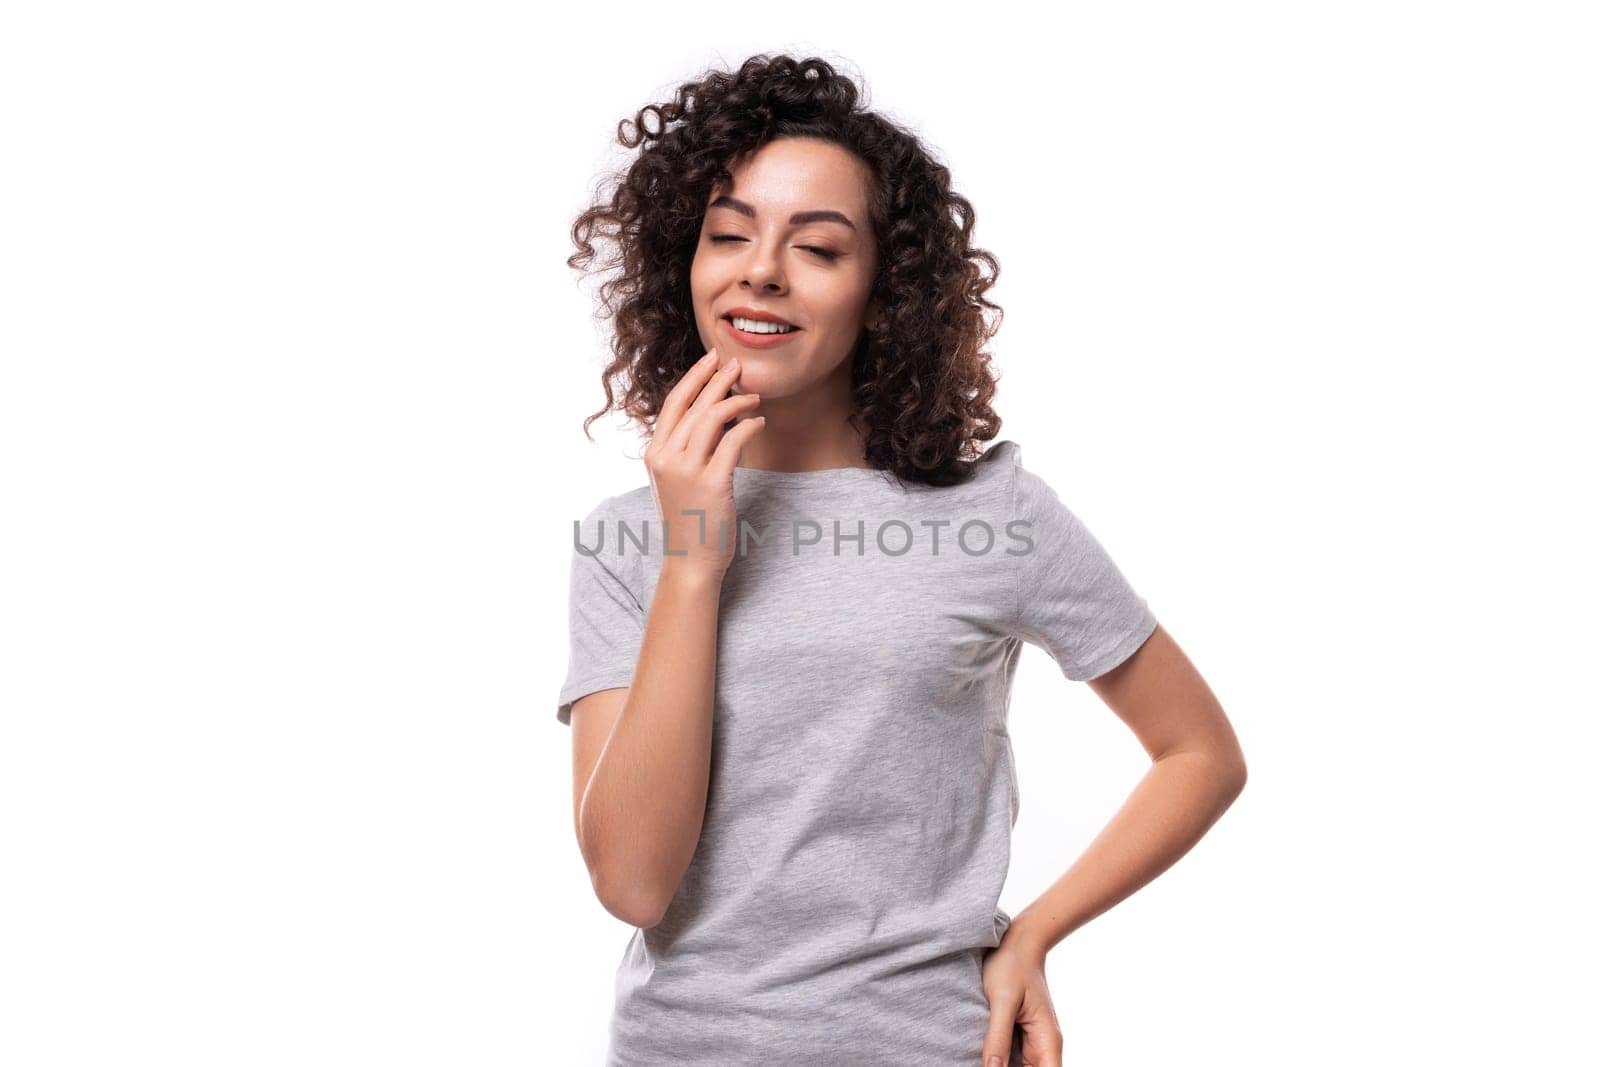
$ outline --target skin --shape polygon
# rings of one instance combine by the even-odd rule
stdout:
[[[1030,1067],[1061,1067],[1063,1038],[1045,981],[1046,954],[1066,936],[1155,878],[1190,850],[1238,796],[1246,783],[1246,762],[1230,722],[1205,680],[1165,628],[1159,625],[1144,645],[1120,665],[1086,684],[1130,728],[1153,761],[1150,768],[1104,828],[1066,872],[1044,894],[1014,917],[999,946],[987,955],[981,976],[992,1013],[981,1062],[987,1067],[1008,1064],[1013,1020],[1023,1028],[1022,1059]]]
[[[597,896],[611,914],[644,930],[657,925],[690,863],[702,829],[709,783],[717,635],[722,581],[733,555],[721,551],[714,537],[705,540],[680,538],[668,522],[669,537],[685,554],[665,557],[646,621],[631,685],[599,691],[573,702],[574,829]],[[743,444],[762,431],[759,419],[745,419],[724,434],[722,427],[738,412],[749,412],[759,401],[727,392],[740,370],[735,361],[719,371],[714,350],[687,372],[667,395],[644,459],[653,495],[662,517],[703,509],[710,530],[733,515],[732,471]]]
[[[712,531],[737,528],[731,472],[740,460],[756,468],[793,471],[866,466],[862,435],[850,424],[849,354],[876,312],[869,295],[878,260],[867,212],[867,169],[850,153],[814,138],[777,140],[729,166],[733,184],[711,191],[690,275],[695,321],[708,352],[668,393],[644,456],[654,501],[669,542],[685,554],[664,559],[630,686],[596,692],[573,703],[575,832],[597,896],[611,914],[643,929],[657,924],[690,863],[702,829],[708,791],[720,590],[732,554],[722,552]],[[765,352],[740,343],[720,317],[736,305],[769,310],[801,328],[794,340]],[[847,220],[790,221],[795,211],[835,211]],[[708,537],[700,537],[699,519],[678,517],[702,511]]]
[[[743,367],[732,392],[759,394],[768,429],[745,447],[741,466],[788,471],[867,466],[861,433],[851,425],[850,354],[879,310],[870,295],[879,260],[868,212],[869,169],[857,157],[832,143],[812,138],[781,138],[764,145],[749,158],[729,167],[734,184],[711,192],[689,278],[694,316],[703,345],[719,350],[719,363],[736,356]],[[769,350],[745,346],[722,316],[739,305],[772,312],[802,329],[792,340]],[[823,220],[791,224],[794,212],[833,210],[851,223]],[[735,209],[734,204],[747,205],[752,215]]]
[[[695,322],[709,355],[673,387],[644,457],[655,501],[674,545],[689,551],[663,562],[632,685],[588,694],[572,707],[575,828],[597,895],[612,914],[643,929],[657,924],[686,871],[701,833],[708,789],[720,586],[731,558],[670,519],[688,509],[705,510],[707,529],[737,528],[731,485],[734,465],[791,472],[867,465],[860,431],[850,424],[849,354],[879,312],[869,295],[878,260],[867,215],[868,168],[842,148],[807,137],[774,140],[730,169],[734,183],[711,194],[690,273]],[[1149,770],[1092,844],[1044,894],[1016,915],[999,945],[985,956],[981,977],[992,1014],[978,1061],[985,1067],[1009,1063],[1014,1026],[1022,1027],[1021,1058],[1030,1067],[1060,1067],[1064,1041],[1046,983],[1045,956],[1067,935],[1148,883],[1191,848],[1243,790],[1247,769],[1237,739],[1213,692],[1164,627],[1122,664],[1087,684],[1134,733],[1153,761]],[[740,304],[771,311],[803,329],[796,339],[767,351],[740,345],[720,317]],[[791,213],[836,210],[856,223],[790,222]],[[726,195],[750,207],[748,215],[718,201]]]

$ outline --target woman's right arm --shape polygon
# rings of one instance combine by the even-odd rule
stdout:
[[[753,411],[760,398],[754,394],[726,395],[738,372],[737,362],[716,372],[715,350],[690,370],[667,396],[645,457],[655,501],[674,554],[665,557],[649,609],[631,686],[588,695],[573,703],[575,829],[597,896],[610,913],[643,929],[659,922],[691,862],[700,837],[709,782],[720,587],[733,553],[718,543],[719,522],[732,534],[737,528],[732,489],[733,471],[743,445],[764,425],[760,419],[742,419],[724,434],[727,422]],[[697,511],[704,511],[707,539],[701,543]]]

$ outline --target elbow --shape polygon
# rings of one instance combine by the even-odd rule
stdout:
[[[591,835],[585,835],[580,841],[580,847],[595,895],[606,911],[625,923],[643,929],[649,929],[660,922],[667,905],[661,894],[653,891],[648,880],[638,876],[638,863],[606,856],[603,849],[596,848]]]
[[[1242,753],[1238,753],[1235,757],[1229,760],[1225,767],[1223,774],[1230,803],[1242,793],[1248,778],[1247,766]]]
[[[660,864],[668,862],[640,844],[631,836],[612,833],[606,824],[591,817],[590,809],[586,803],[581,806],[579,820],[579,845],[595,895],[606,911],[624,922],[641,929],[649,929],[659,924],[673,900],[685,868],[680,866],[674,875],[661,870]]]
[[[591,881],[597,898],[608,913],[629,925],[642,929],[650,929],[660,922],[666,910],[658,895],[650,892],[635,878],[604,877],[591,870]]]
[[[1230,735],[1225,742],[1215,743],[1209,748],[1208,756],[1213,768],[1212,773],[1218,789],[1223,796],[1226,804],[1231,805],[1243,791],[1248,779],[1248,770],[1245,756],[1236,735],[1232,735],[1230,730]]]

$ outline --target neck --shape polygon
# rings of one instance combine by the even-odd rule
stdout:
[[[852,409],[848,377],[842,381],[798,395],[775,398],[764,397],[754,414],[766,418],[766,425],[742,449],[737,466],[773,471],[796,472],[852,467],[869,468],[873,465],[866,460],[864,435],[848,420]]]

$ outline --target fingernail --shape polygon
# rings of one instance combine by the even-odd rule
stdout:
[[[988,1061],[988,1067],[1001,1067],[1001,1058],[997,1055],[991,1055]]]
[[[707,362],[715,358],[715,349],[713,348],[704,354],[701,358],[701,362]]]
[[[737,357],[732,357],[723,369],[730,370],[735,369],[739,367],[739,361]]]

